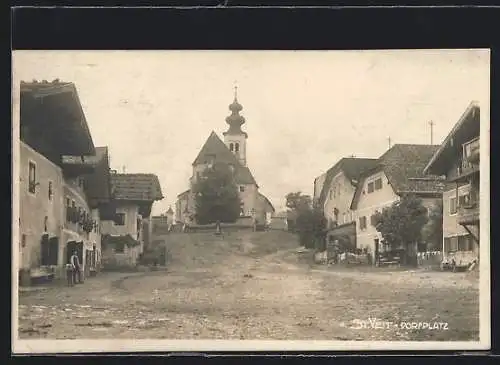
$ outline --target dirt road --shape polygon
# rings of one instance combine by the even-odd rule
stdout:
[[[410,271],[387,272],[375,269],[329,269],[311,266],[302,254],[296,253],[298,245],[294,236],[285,232],[239,232],[220,237],[207,233],[175,234],[159,237],[167,241],[170,252],[170,264],[167,272],[134,273],[130,274],[106,273],[97,278],[88,279],[83,285],[72,288],[53,288],[21,294],[19,317],[21,338],[111,338],[212,339],[341,340],[478,340],[479,314],[478,278],[469,274]]]

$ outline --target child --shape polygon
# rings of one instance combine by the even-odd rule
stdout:
[[[72,286],[74,285],[73,280],[73,268],[71,264],[66,264],[66,273],[68,286]]]

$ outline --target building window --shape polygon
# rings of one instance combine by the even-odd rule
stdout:
[[[53,194],[53,190],[52,181],[49,181],[48,186],[48,198],[51,202],[52,200]]]
[[[383,179],[379,178],[375,180],[374,186],[375,190],[379,190],[382,189],[382,180]]]
[[[468,236],[466,235],[462,236],[459,236],[458,239],[457,245],[458,251],[470,251],[470,241]]]
[[[245,191],[245,187],[243,186],[239,186],[239,190],[240,192],[244,192]]]
[[[28,188],[29,192],[34,194],[36,190],[36,165],[34,162],[30,161],[29,164],[29,175]]]
[[[117,225],[121,226],[125,225],[125,213],[116,213],[114,221],[114,224]]]
[[[234,151],[234,147],[233,143],[230,143],[229,146],[230,151],[233,152]]]
[[[347,217],[346,213],[343,213],[343,223],[347,223]]]
[[[463,207],[468,205],[470,201],[470,196],[468,193],[460,196],[459,195],[458,207]]]
[[[115,243],[115,253],[124,253],[125,251],[125,243],[120,241],[120,242]]]
[[[369,182],[367,187],[368,193],[372,193],[374,190],[374,184],[373,182]]]
[[[367,225],[366,224],[366,217],[364,216],[362,217],[360,217],[359,220],[360,229],[366,229]]]
[[[449,214],[452,215],[456,214],[457,212],[457,201],[456,197],[451,197],[449,201],[450,203]]]
[[[239,144],[237,143],[235,143],[235,148],[234,146],[235,152],[239,152]]]
[[[41,265],[43,266],[58,265],[58,257],[59,241],[57,237],[54,237],[49,239],[49,235],[43,235],[41,243]]]

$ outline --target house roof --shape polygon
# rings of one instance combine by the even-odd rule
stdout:
[[[168,214],[173,214],[174,213],[171,206],[169,206],[169,209],[165,212]]]
[[[257,185],[256,181],[248,167],[241,164],[236,157],[227,147],[223,141],[218,137],[216,133],[212,131],[192,165],[205,164],[210,163],[213,158],[213,162],[225,164],[234,166],[235,170],[234,172],[235,182],[238,184],[253,184]]]
[[[113,191],[113,198],[116,200],[141,201],[151,202],[163,199],[162,193],[158,177],[154,174],[143,173],[125,174],[111,173],[111,183]]]
[[[181,198],[189,194],[191,190],[189,189],[185,191],[177,195],[179,196],[176,197]]]
[[[351,209],[356,209],[360,197],[363,189],[363,182],[369,177],[377,172],[383,171],[396,194],[408,193],[427,194],[438,194],[442,192],[443,188],[443,179],[438,176],[428,176],[424,175],[423,171],[427,163],[440,146],[434,145],[396,144],[383,154],[372,169],[366,171],[362,175],[351,204]]]
[[[275,209],[274,207],[268,198],[261,193],[259,191],[259,197],[261,197],[266,204],[271,208],[271,212],[274,213],[275,213]]]
[[[318,200],[321,207],[324,203],[328,192],[329,186],[332,180],[341,170],[354,186],[363,172],[374,167],[377,163],[377,159],[369,158],[358,158],[350,157],[341,159],[333,166],[327,170],[325,180],[322,187],[319,199]]]
[[[424,173],[444,174],[447,170],[447,166],[454,160],[453,156],[457,148],[461,148],[461,144],[464,143],[473,138],[479,136],[480,132],[480,109],[479,105],[476,101],[472,101],[467,108],[438,149],[424,168]]]
[[[84,155],[95,155],[95,149],[87,122],[75,84],[71,82],[61,82],[57,79],[51,82],[45,81],[21,82],[20,87],[21,113],[21,138],[35,149],[42,148],[39,136],[41,132],[50,135],[50,141],[47,141],[47,135],[43,140],[53,147],[57,146],[58,154],[79,156]]]
[[[96,147],[95,167],[93,172],[84,176],[86,183],[86,193],[89,200],[89,204],[92,206],[102,203],[108,202],[111,198],[111,181],[109,163],[108,147]]]

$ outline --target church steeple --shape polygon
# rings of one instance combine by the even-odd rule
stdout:
[[[234,101],[228,106],[231,113],[226,119],[226,122],[229,126],[228,130],[223,133],[226,145],[231,152],[235,155],[243,166],[246,166],[246,140],[248,136],[247,133],[242,130],[241,127],[245,122],[245,118],[239,114],[243,108],[241,104],[238,102],[237,93],[237,85],[234,88]]]
[[[245,132],[241,130],[241,126],[245,123],[245,118],[239,114],[243,109],[242,105],[238,102],[237,95],[237,86],[234,87],[234,98],[233,102],[229,105],[229,109],[232,113],[226,118],[226,122],[229,126],[229,129],[223,134],[236,135],[243,135],[248,136]]]

